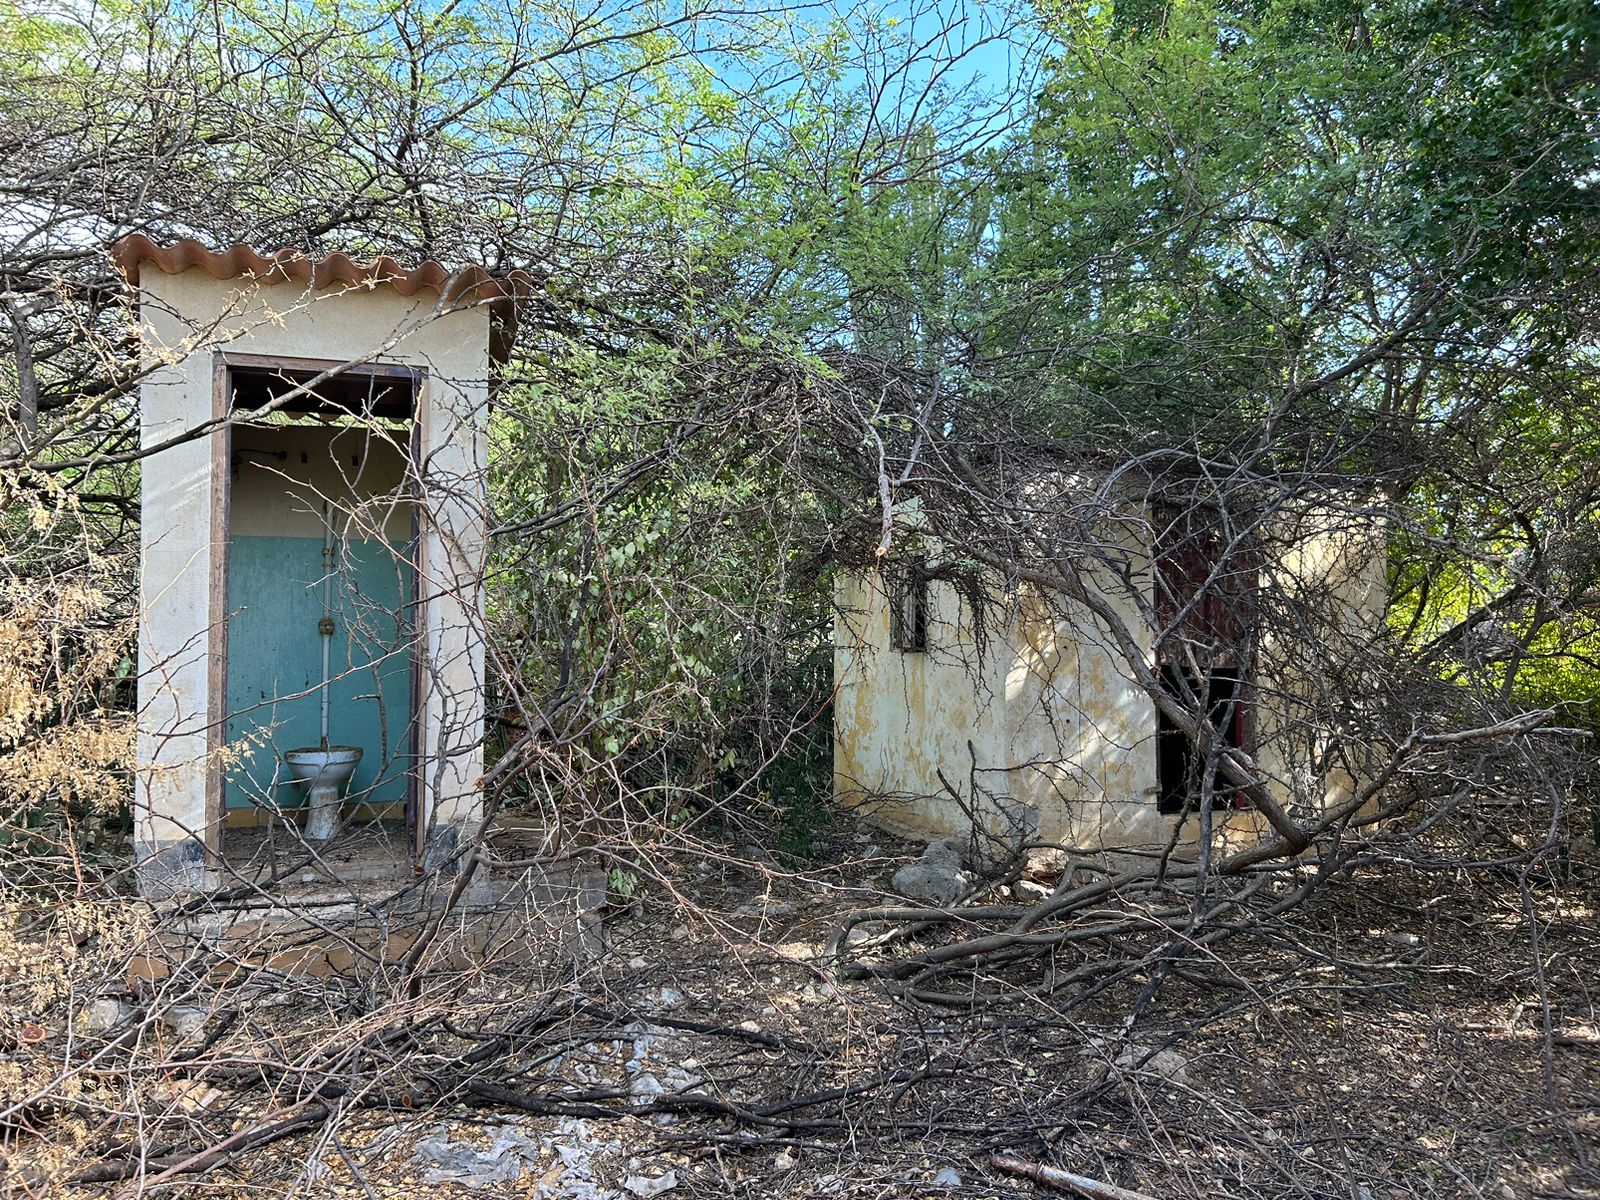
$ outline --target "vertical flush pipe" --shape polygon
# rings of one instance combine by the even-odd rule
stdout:
[[[324,615],[319,624],[319,634],[321,638],[322,677],[320,702],[321,710],[320,717],[321,749],[328,749],[329,712],[330,651],[334,625],[332,610],[332,578],[334,566],[334,538],[329,501],[324,501],[324,519],[325,533],[323,551],[324,591]]]

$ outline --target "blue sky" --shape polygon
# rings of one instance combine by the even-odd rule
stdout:
[[[841,60],[853,65],[840,80],[848,87],[876,93],[881,118],[889,125],[931,123],[1001,130],[1019,115],[1036,86],[1048,43],[1032,22],[1033,11],[1024,0],[860,0],[755,0],[745,8],[721,13],[717,21],[724,33],[741,28],[776,32],[786,45],[774,44],[777,71],[786,72],[782,52],[789,45],[812,44],[828,29],[839,31]],[[737,58],[719,65],[724,83],[738,91],[748,84],[748,59]]]

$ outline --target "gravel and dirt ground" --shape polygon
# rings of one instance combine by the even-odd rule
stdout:
[[[1122,1023],[1132,994],[1114,989],[1070,1008],[1038,994],[936,1009],[899,1001],[878,984],[840,982],[828,951],[839,914],[884,900],[888,877],[920,847],[843,823],[818,836],[806,861],[785,860],[746,844],[668,864],[675,890],[646,884],[608,910],[600,956],[579,969],[509,967],[474,983],[475,992],[526,989],[532,1005],[582,997],[499,1073],[499,1087],[412,1111],[351,1110],[336,1131],[303,1134],[225,1163],[180,1191],[224,1195],[632,1197],[1017,1197],[1052,1193],[993,1164],[1005,1152],[1156,1197],[1486,1197],[1600,1197],[1600,931],[1594,909],[1600,875],[1594,856],[1578,857],[1559,883],[1380,863],[1324,888],[1268,935],[1236,939],[1172,976],[1130,1031]]]

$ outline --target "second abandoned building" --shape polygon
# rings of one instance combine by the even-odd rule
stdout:
[[[1351,801],[1364,774],[1359,748],[1340,741],[1328,676],[1361,659],[1361,646],[1380,634],[1386,592],[1382,533],[1355,505],[1287,504],[1253,526],[1232,524],[1204,502],[1169,505],[1149,494],[1126,498],[1075,478],[1074,525],[1094,530],[1061,578],[1077,580],[1095,602],[1075,601],[1036,578],[1020,580],[962,562],[959,549],[941,545],[914,504],[904,523],[913,550],[879,569],[842,573],[836,589],[834,787],[837,797],[895,828],[925,836],[987,834],[1065,848],[1151,850],[1194,845],[1200,793],[1211,795],[1213,829],[1232,842],[1260,837],[1265,823],[1221,774],[1207,783],[1195,744],[1155,702],[1160,688],[1207,716],[1222,745],[1241,751],[1273,800],[1300,817]]]

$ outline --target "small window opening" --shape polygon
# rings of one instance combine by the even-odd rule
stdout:
[[[272,424],[313,419],[322,423],[366,422],[376,427],[402,427],[414,418],[416,387],[412,372],[401,370],[374,370],[355,367],[320,378],[329,372],[310,368],[235,365],[230,368],[231,406],[234,410],[257,411],[272,407],[262,423]]]
[[[927,652],[929,643],[930,607],[929,586],[930,582],[925,564],[918,563],[904,566],[894,574],[890,590],[891,641],[894,648],[903,652]]]

